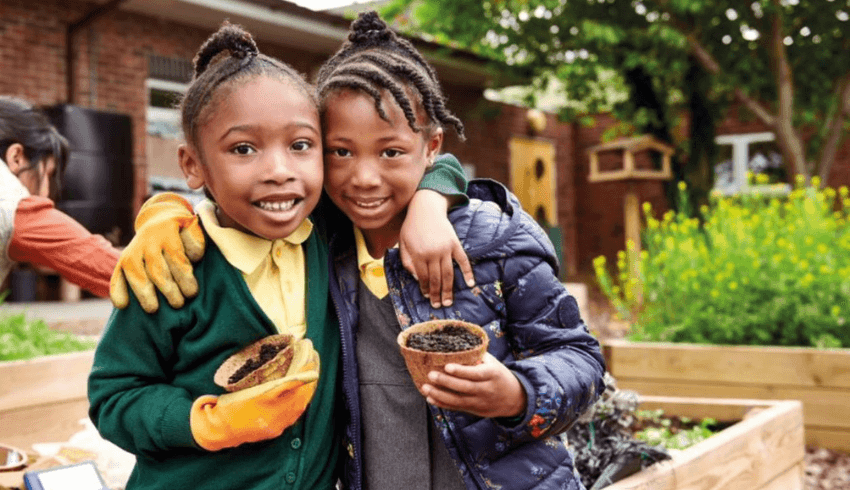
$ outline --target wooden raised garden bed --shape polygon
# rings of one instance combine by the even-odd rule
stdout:
[[[810,348],[701,345],[610,340],[604,342],[603,347],[608,369],[617,380],[619,388],[633,390],[643,395],[760,399],[800,400],[803,406],[806,443],[842,451],[850,451],[850,349],[825,350]]]
[[[710,417],[720,421],[740,421],[705,440],[683,451],[673,452],[671,460],[660,462],[642,471],[606,487],[605,490],[802,490],[805,452],[802,407],[799,401],[688,398],[672,397],[642,396],[639,409],[655,410],[660,408],[667,414],[699,419]]]
[[[28,451],[33,443],[66,441],[72,435],[82,429],[79,420],[87,417],[88,404],[87,393],[87,379],[93,363],[94,350],[75,353],[41,357],[33,360],[0,362],[0,434],[0,441]]]

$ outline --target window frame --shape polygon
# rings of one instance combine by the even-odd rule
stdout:
[[[715,136],[715,144],[732,146],[732,162],[733,184],[729,189],[720,189],[715,186],[714,190],[728,196],[749,193],[755,193],[777,195],[786,195],[791,192],[791,187],[788,183],[764,184],[750,184],[747,176],[750,157],[749,148],[752,143],[774,142],[776,138],[774,132],[756,132],[752,133],[738,133]]]

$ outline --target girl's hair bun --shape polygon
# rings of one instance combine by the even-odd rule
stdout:
[[[351,31],[348,37],[349,41],[356,44],[377,45],[391,40],[394,34],[374,10],[366,12],[361,13],[351,26]]]
[[[194,60],[194,73],[196,78],[212,65],[228,57],[243,59],[256,56],[260,53],[250,33],[244,30],[241,26],[225,21],[219,29],[206,40],[197,53]]]

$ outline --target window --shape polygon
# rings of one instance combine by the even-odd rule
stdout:
[[[755,133],[726,135],[716,137],[715,141],[718,146],[718,158],[714,168],[715,174],[715,189],[726,195],[750,192],[774,193],[785,194],[791,190],[787,182],[787,177],[781,154],[775,142],[775,135],[770,132]],[[760,183],[749,183],[748,172],[756,175]]]
[[[167,191],[179,193],[195,204],[203,198],[203,193],[189,188],[179,167],[177,159],[177,148],[184,142],[178,105],[187,88],[188,84],[152,78],[147,80],[146,85],[148,96],[146,142],[146,152],[148,167],[148,187],[150,196]]]

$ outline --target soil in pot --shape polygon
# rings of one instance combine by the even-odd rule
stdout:
[[[481,345],[482,339],[467,329],[459,326],[449,325],[441,329],[426,333],[416,333],[412,334],[408,337],[406,347],[428,352],[459,352],[469,350]]]
[[[266,344],[261,346],[258,355],[247,359],[228,379],[228,383],[232,384],[236,383],[272,359],[282,350],[288,347],[288,344]],[[287,365],[291,360],[291,354],[286,361]]]

